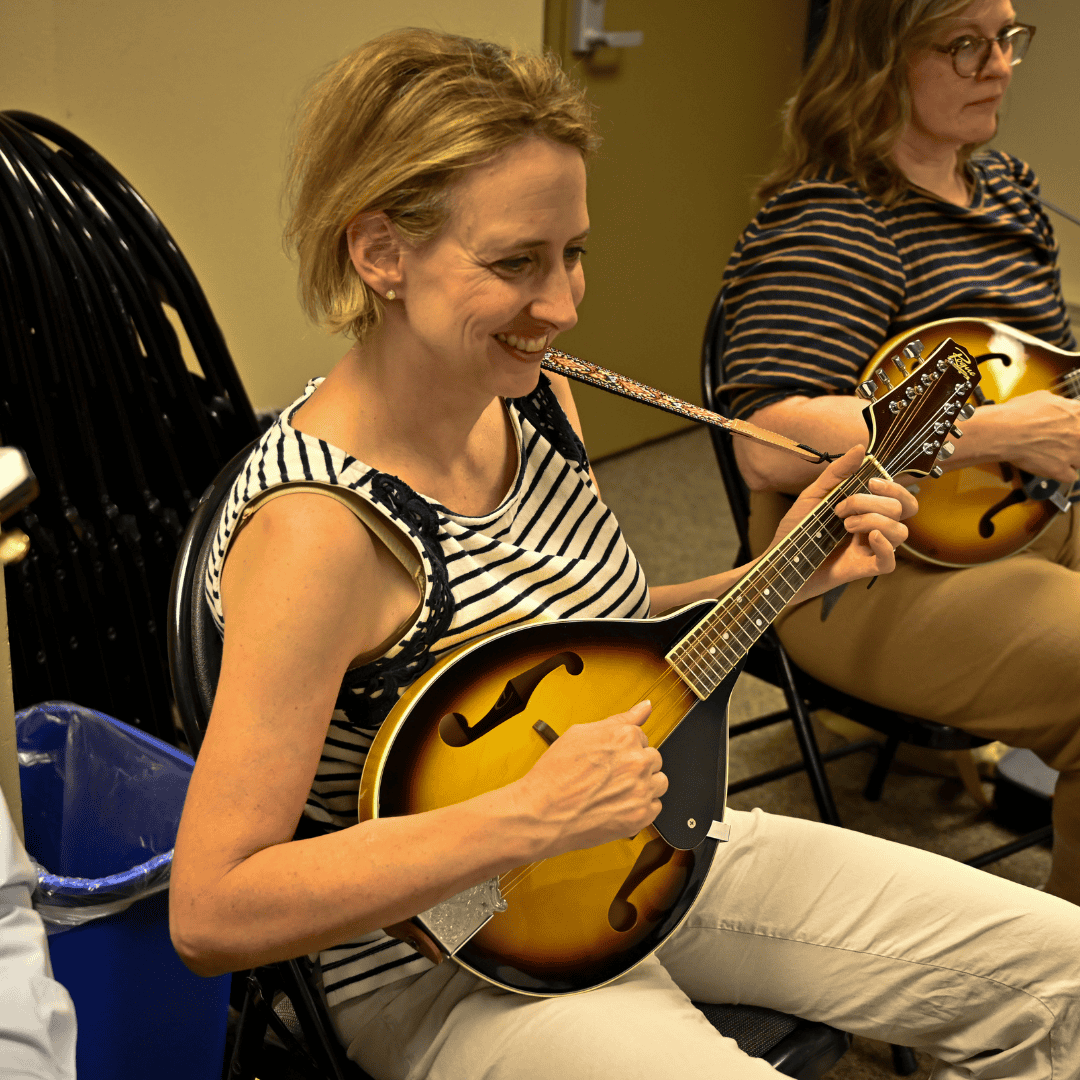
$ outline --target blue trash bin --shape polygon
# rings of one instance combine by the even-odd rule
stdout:
[[[27,851],[42,868],[33,900],[46,925],[54,974],[73,996],[78,1026],[76,1057],[79,1080],[103,1080],[150,1075],[165,1080],[219,1080],[223,1062],[230,976],[206,979],[193,975],[178,958],[169,938],[167,890],[174,842],[193,761],[189,756],[137,729],[98,712],[66,702],[48,702],[17,713],[16,724]]]

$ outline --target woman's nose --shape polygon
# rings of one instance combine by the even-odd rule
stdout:
[[[999,78],[1011,75],[1012,66],[999,41],[995,39],[991,42],[990,50],[979,74],[985,78],[995,77]]]
[[[547,275],[541,292],[531,305],[531,314],[536,318],[549,323],[561,332],[572,328],[577,322],[577,307],[584,289],[583,279],[575,283],[574,274],[581,275],[580,267],[575,267],[572,271],[560,268]]]

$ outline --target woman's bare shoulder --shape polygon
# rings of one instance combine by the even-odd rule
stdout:
[[[397,625],[402,583],[382,546],[348,508],[332,498],[309,492],[300,492],[272,500],[259,509],[232,543],[222,576],[222,603],[226,629],[226,643],[240,635],[260,644],[260,651],[276,651],[287,640],[294,662],[317,657],[344,671],[351,659],[376,643],[382,624]],[[410,600],[415,605],[415,588]]]

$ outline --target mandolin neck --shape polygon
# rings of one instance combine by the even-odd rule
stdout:
[[[867,456],[858,471],[839,485],[777,545],[764,554],[693,629],[668,652],[667,661],[698,698],[705,700],[715,691],[784,608],[848,534],[842,519],[835,514],[835,507],[848,496],[868,490],[869,479],[885,472],[873,457]]]

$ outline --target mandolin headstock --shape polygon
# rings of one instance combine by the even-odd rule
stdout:
[[[973,410],[965,402],[980,379],[977,363],[968,351],[948,337],[924,359],[921,355],[921,343],[917,342],[889,361],[901,379],[896,385],[882,366],[875,374],[876,380],[866,380],[857,390],[869,402],[863,412],[869,431],[868,454],[873,456],[888,474],[940,475],[940,462],[949,457],[955,449],[948,436],[961,437],[955,421],[968,418]]]

